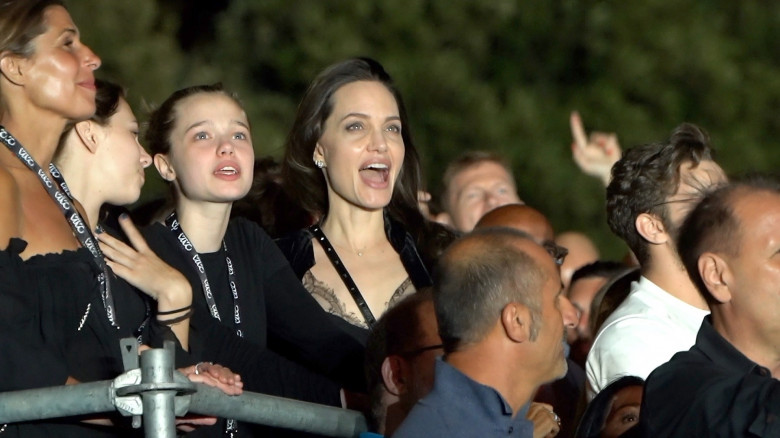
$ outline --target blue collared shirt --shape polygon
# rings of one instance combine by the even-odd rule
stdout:
[[[392,438],[441,437],[461,437],[465,438],[484,437],[512,437],[531,438],[533,434],[533,424],[525,418],[529,406],[527,403],[515,416],[508,402],[494,389],[478,383],[439,358],[436,363],[434,388],[428,395],[418,402]]]

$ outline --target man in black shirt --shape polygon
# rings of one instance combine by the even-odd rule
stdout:
[[[641,410],[639,429],[648,437],[686,437],[697,436],[720,437],[780,437],[780,303],[780,185],[773,181],[753,179],[719,188],[704,198],[687,219],[681,230],[678,245],[682,259],[693,281],[707,299],[712,312],[703,322],[695,344],[690,351],[676,354],[669,362],[655,370],[648,378]]]

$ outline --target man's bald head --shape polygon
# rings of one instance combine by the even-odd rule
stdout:
[[[527,205],[521,204],[509,204],[492,210],[483,216],[477,224],[475,228],[498,227],[506,227],[520,230],[528,234],[538,243],[548,242],[554,240],[554,233],[552,225],[546,217],[539,211]]]

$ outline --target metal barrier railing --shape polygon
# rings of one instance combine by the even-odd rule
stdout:
[[[228,417],[236,420],[335,437],[356,437],[367,429],[366,420],[360,412],[244,391],[239,396],[230,396],[217,389],[204,384],[191,382],[174,368],[173,344],[161,349],[151,349],[141,352],[140,369],[133,369],[112,380],[46,388],[0,393],[0,424],[118,411],[124,416],[134,416],[133,427],[139,427],[143,424],[146,438],[172,438],[176,436],[175,417],[190,413],[220,417]]]

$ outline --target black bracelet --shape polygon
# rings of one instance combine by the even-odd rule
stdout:
[[[181,308],[173,310],[167,311],[159,311],[158,310],[157,315],[169,315],[192,309],[192,305],[188,305],[188,306]]]
[[[191,308],[188,312],[181,316],[175,318],[163,320],[157,319],[157,322],[163,325],[169,326],[183,321],[189,318],[190,318],[193,313],[193,311]]]

